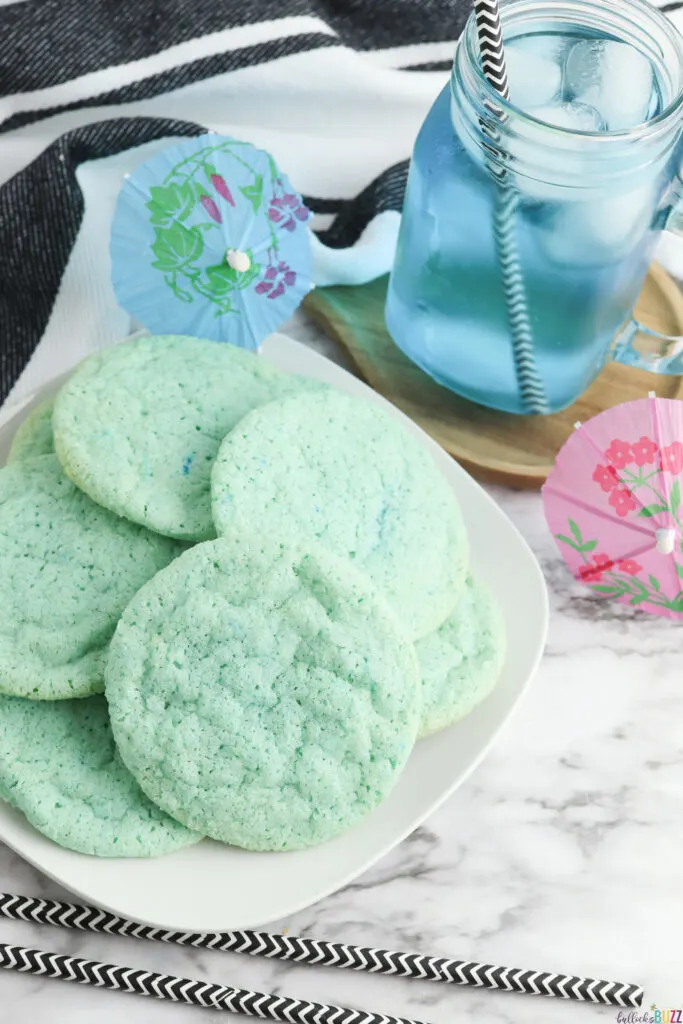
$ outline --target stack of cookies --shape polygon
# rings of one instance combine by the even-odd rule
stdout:
[[[456,497],[427,450],[387,410],[314,381],[281,373],[257,357],[233,347],[186,337],[133,338],[85,360],[51,403],[39,408],[21,424],[0,481],[0,794],[46,836],[73,850],[100,856],[153,856],[209,837],[250,850],[290,850],[315,845],[346,831],[383,801],[394,786],[417,740],[468,715],[496,684],[505,653],[503,621],[491,596],[468,572],[467,536]]]

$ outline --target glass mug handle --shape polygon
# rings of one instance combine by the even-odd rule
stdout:
[[[653,276],[660,296],[667,305],[667,333],[645,324],[634,316],[616,337],[611,354],[614,361],[662,375],[683,375],[683,178],[679,178],[673,201],[663,227],[663,236],[666,240],[668,249],[677,253],[677,271],[678,281],[656,262],[649,273]]]

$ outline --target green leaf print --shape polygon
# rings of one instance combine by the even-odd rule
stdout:
[[[581,531],[575,521],[569,518],[568,523],[574,539],[562,534],[556,535],[556,539],[572,547],[576,552],[581,554],[594,551],[598,544],[598,540],[583,541]]]
[[[660,584],[657,578],[651,575],[649,577],[650,589],[640,581],[630,575],[624,575],[616,573],[607,573],[604,584],[590,584],[590,589],[604,597],[627,597],[631,606],[638,606],[648,603],[657,607],[665,607],[678,612],[683,611],[683,590],[678,593],[675,598],[670,599],[662,593]],[[678,574],[683,577],[683,570]]]
[[[562,534],[556,535],[556,539],[574,549],[575,551],[580,552],[581,550],[580,546],[573,540],[567,536]]]
[[[663,512],[668,511],[668,506],[661,504],[654,504],[652,505],[643,507],[638,514],[641,517],[649,518]]]
[[[188,182],[188,186],[192,191],[196,199],[200,201],[202,196],[207,195],[207,190],[206,186],[203,186],[193,180]]]
[[[681,488],[679,480],[677,478],[671,489],[670,496],[670,505],[672,513],[676,513],[681,501]]]
[[[580,529],[574,520],[569,517],[568,521],[570,529],[574,537],[579,544],[582,544],[583,541],[582,536]]]
[[[188,303],[192,303],[194,300],[192,294],[184,290],[178,283],[176,274],[174,271],[173,273],[164,275],[164,279],[169,288],[173,291],[174,295],[181,301]]]
[[[630,589],[632,593],[635,592],[631,599],[630,604],[634,606],[638,605],[647,600],[650,595],[647,589],[640,581],[633,577],[630,581]]]
[[[683,566],[679,564],[676,564],[676,571],[679,578],[683,578]]]
[[[225,263],[208,266],[205,271],[209,282],[209,288],[212,293],[218,296],[223,296],[234,290],[244,290],[260,275],[261,265],[257,263],[252,263],[248,271],[244,272],[238,272]],[[251,251],[247,249],[247,255],[251,258]]]
[[[237,273],[225,263],[207,267],[205,271],[208,279],[210,292],[219,297],[222,297],[230,293],[236,286]]]
[[[179,223],[175,223],[166,228],[156,228],[155,233],[155,241],[152,246],[152,250],[157,258],[152,265],[163,271],[177,270],[184,265],[197,259],[203,251],[204,243],[201,231],[196,228],[189,228]]]
[[[254,214],[258,212],[261,206],[263,197],[263,175],[256,175],[254,184],[244,186],[240,186],[240,191],[244,196],[252,205]]]
[[[252,262],[249,270],[238,275],[237,286],[239,290],[243,290],[251,285],[261,272],[261,264],[254,262],[252,255],[251,250],[247,250],[247,255],[251,258]]]
[[[193,190],[188,183],[174,184],[166,186],[151,186],[150,191],[150,200],[145,204],[151,215],[151,220],[152,225],[166,227],[175,220],[184,220],[189,214],[194,204]]]

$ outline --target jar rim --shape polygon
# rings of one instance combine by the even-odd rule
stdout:
[[[647,121],[631,128],[602,132],[586,131],[547,124],[503,97],[484,76],[481,66],[475,16],[471,13],[457,49],[464,43],[470,70],[474,73],[482,102],[499,108],[503,119],[510,118],[536,126],[540,125],[562,136],[580,136],[590,144],[591,140],[606,144],[650,140],[661,131],[669,129],[683,110],[683,36],[671,20],[661,10],[642,0],[619,0],[618,12],[612,0],[501,0],[501,19],[504,35],[506,26],[515,22],[515,15],[537,8],[538,17],[545,17],[549,20],[561,20],[563,8],[567,14],[578,7],[586,9],[602,8],[607,14],[625,21],[647,18],[654,21],[677,52],[680,70],[678,92],[661,112]],[[453,67],[454,75],[457,62],[457,52]],[[634,16],[629,20],[629,10]]]

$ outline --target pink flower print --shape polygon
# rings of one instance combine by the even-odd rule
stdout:
[[[680,474],[683,470],[683,443],[676,441],[661,449],[661,466],[662,470],[674,474]]]
[[[302,202],[299,195],[289,193],[282,196],[274,196],[269,203],[268,217],[274,223],[281,224],[283,229],[292,232],[296,229],[296,221],[304,222],[309,219],[310,211]]]
[[[659,451],[658,446],[651,440],[645,436],[642,436],[639,441],[632,443],[633,458],[637,466],[641,467],[645,465],[654,463],[656,457]]]
[[[637,575],[642,570],[642,566],[633,559],[625,559],[618,562],[617,565],[618,570],[633,576]]]
[[[619,483],[619,478],[613,466],[606,466],[598,465],[593,474],[592,479],[600,485],[603,491],[607,493],[613,490]]]
[[[578,572],[579,579],[584,582],[599,582],[603,577],[603,573],[609,568],[611,568],[611,563],[604,565],[600,565],[592,563],[588,563],[579,567]]]
[[[624,469],[633,458],[633,454],[629,443],[621,440],[613,439],[605,454],[610,463],[618,469]]]
[[[210,179],[213,186],[221,197],[227,201],[231,206],[235,207],[235,203],[233,197],[227,184],[222,176],[218,174],[212,174]]]
[[[579,567],[578,572],[578,576],[582,581],[587,582],[593,581],[596,582],[602,580],[604,572],[609,571],[614,564],[607,554],[599,554],[595,556],[594,562]]]
[[[221,224],[222,222],[222,216],[214,200],[210,196],[203,194],[200,198],[200,202],[207,213],[216,223]]]
[[[297,277],[296,272],[292,270],[286,262],[281,261],[275,266],[269,266],[266,270],[261,281],[256,285],[255,290],[258,295],[265,295],[270,299],[276,299],[285,293],[286,289],[292,287],[296,282]]]
[[[629,512],[636,510],[639,504],[634,500],[632,493],[626,488],[616,488],[611,492],[608,503],[614,507],[619,517],[623,518],[627,516]]]

